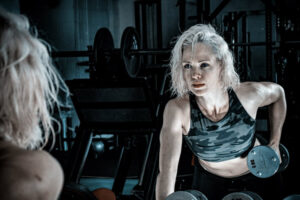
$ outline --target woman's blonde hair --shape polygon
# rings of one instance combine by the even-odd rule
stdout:
[[[26,149],[38,149],[44,147],[48,140],[50,135],[54,136],[53,119],[50,114],[56,102],[59,104],[58,95],[59,88],[63,88],[67,93],[68,90],[61,77],[54,67],[48,52],[47,44],[38,38],[36,34],[32,34],[29,30],[30,26],[28,20],[25,16],[16,14],[10,13],[0,7],[0,139],[7,141]]]
[[[183,77],[182,58],[184,48],[188,46],[192,46],[192,48],[198,43],[202,43],[210,47],[217,59],[221,64],[221,81],[223,84],[223,89],[226,90],[229,88],[233,88],[238,86],[240,82],[239,76],[235,70],[234,65],[234,59],[232,54],[226,42],[215,30],[211,25],[202,24],[198,24],[191,27],[187,30],[180,36],[179,36],[173,49],[171,55],[170,65],[171,71],[171,86],[172,94],[178,96],[182,96],[188,92],[188,89],[185,82]]]

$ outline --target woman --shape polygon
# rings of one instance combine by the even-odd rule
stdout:
[[[219,200],[227,194],[232,192],[246,189],[257,193],[266,199],[270,199],[271,192],[275,193],[277,187],[273,179],[278,179],[277,175],[267,179],[260,179],[249,173],[245,154],[253,147],[261,143],[254,137],[255,129],[255,120],[258,108],[268,105],[270,114],[270,137],[269,144],[279,155],[279,144],[286,113],[286,104],[284,91],[282,87],[274,83],[268,82],[246,82],[240,83],[239,77],[234,68],[232,54],[223,38],[218,34],[212,26],[200,24],[191,27],[180,36],[172,52],[171,63],[172,91],[177,97],[169,101],[164,109],[163,122],[160,137],[159,170],[156,187],[156,200],[163,200],[174,191],[179,159],[183,137],[197,159],[195,161],[195,170],[193,188],[198,189],[207,196],[209,200]],[[272,191],[268,186],[272,183]]]
[[[57,200],[63,184],[63,172],[59,163],[50,154],[45,151],[41,150],[46,144],[50,135],[54,137],[54,133],[51,116],[49,112],[58,101],[57,96],[58,90],[62,87],[67,92],[65,84],[59,85],[62,80],[52,65],[46,46],[34,35],[30,33],[28,20],[25,16],[9,13],[0,7],[0,199],[11,200],[19,199],[32,200],[42,199],[45,200]]]

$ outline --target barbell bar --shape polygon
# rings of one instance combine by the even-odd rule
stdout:
[[[137,77],[141,69],[141,56],[146,55],[157,55],[170,54],[172,49],[140,49],[140,39],[139,35],[134,27],[126,27],[122,34],[121,41],[121,48],[114,48],[114,44],[112,35],[108,28],[100,28],[97,32],[95,36],[93,46],[86,51],[66,51],[52,52],[52,57],[88,57],[93,58],[88,62],[84,62],[95,67],[91,71],[95,71],[97,75],[104,74],[112,70],[110,61],[113,55],[120,55],[121,59],[124,64],[126,71],[131,78]],[[229,44],[229,46],[257,46],[266,45],[266,42],[251,42],[249,43],[239,43]]]
[[[140,71],[141,67],[141,55],[156,55],[167,54],[172,51],[169,49],[140,49],[140,39],[138,34],[134,27],[127,27],[124,31],[121,38],[121,49],[114,48],[114,44],[113,40],[112,35],[107,28],[100,28],[95,35],[93,47],[88,49],[87,51],[64,51],[52,52],[52,57],[91,57],[93,61],[87,62],[95,66],[95,70],[98,75],[105,72],[109,71],[110,64],[109,60],[111,59],[113,55],[120,55],[123,62],[126,70],[129,76],[133,78],[137,77]]]

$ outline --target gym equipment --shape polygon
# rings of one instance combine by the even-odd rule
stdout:
[[[69,183],[65,184],[59,198],[59,200],[98,200],[93,194],[86,186],[74,183]]]
[[[284,171],[288,166],[290,158],[289,157],[289,153],[286,147],[282,144],[279,145],[279,146],[282,162],[280,163],[279,157],[275,151],[271,147],[264,145],[257,146],[252,149],[248,154],[247,159],[247,164],[249,169],[252,174],[260,178],[266,178],[270,177],[275,174],[275,173]]]
[[[262,145],[254,147],[248,154],[247,159],[247,164],[249,169],[252,174],[260,178],[267,178],[275,174],[275,173],[284,171],[288,166],[290,161],[290,158],[289,153],[286,147],[282,144],[279,145],[280,154],[282,162],[280,163],[279,157],[275,151],[271,147],[267,146],[268,141],[260,135],[257,134],[256,137],[258,138]]]
[[[236,192],[230,193],[223,197],[222,200],[262,200],[262,199],[258,194],[251,191],[243,191],[241,192]]]
[[[138,50],[140,46],[140,40],[138,34],[134,28],[132,27],[127,27],[124,31],[122,35],[121,42],[121,57],[124,63],[129,76],[132,77],[136,77],[138,74],[140,70],[141,66],[141,61],[140,57],[137,57],[131,54],[130,55],[130,50]]]
[[[144,55],[167,54],[171,52],[171,49],[141,49],[139,35],[134,27],[127,27],[124,31],[121,38],[121,48],[115,50],[111,32],[106,28],[100,28],[95,35],[93,47],[86,51],[61,51],[52,53],[52,57],[89,57],[91,60],[88,62],[84,62],[80,65],[89,65],[91,74],[95,73],[98,77],[104,74],[110,73],[120,70],[112,69],[112,63],[115,59],[114,55],[119,55],[124,64],[129,77],[133,78],[137,77],[140,71],[141,67],[141,56]],[[119,67],[119,64],[114,66]]]
[[[188,190],[184,191],[178,191],[171,194],[165,199],[167,200],[208,200],[206,196],[202,193],[200,191],[194,190]]]
[[[92,192],[97,199],[100,200],[116,200],[116,196],[113,191],[110,190],[105,188],[99,188],[97,189]]]
[[[114,70],[110,68],[115,67],[113,66],[111,61],[112,57],[109,55],[104,54],[104,51],[112,51],[113,48],[114,50],[114,44],[113,40],[112,35],[108,29],[106,28],[100,28],[96,33],[94,40],[93,49],[92,56],[93,54],[95,70],[92,71],[95,71],[97,77],[101,77],[102,74],[109,74],[109,73],[114,71]]]
[[[294,194],[290,195],[284,198],[283,200],[300,200],[300,194]]]
[[[279,167],[280,162],[279,157],[277,154],[271,147],[262,145],[261,146],[257,146],[252,149],[249,153],[247,157],[247,164],[249,169],[252,174],[260,178],[267,178],[271,176],[276,173]]]

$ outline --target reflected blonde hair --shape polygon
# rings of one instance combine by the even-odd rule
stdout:
[[[220,75],[221,81],[223,85],[223,89],[226,90],[229,88],[233,88],[237,87],[240,83],[239,76],[235,70],[234,65],[234,59],[232,53],[229,48],[226,42],[215,30],[211,25],[202,24],[198,24],[191,27],[179,36],[173,49],[171,55],[170,65],[171,71],[171,88],[172,94],[178,96],[182,96],[188,92],[188,88],[184,80],[183,76],[182,57],[184,48],[191,46],[194,50],[194,46],[198,43],[202,43],[210,47],[217,60],[221,63],[221,67],[222,67]]]
[[[20,147],[28,149],[39,149],[44,147],[48,140],[50,135],[55,139],[55,134],[52,122],[54,120],[50,114],[56,102],[59,104],[58,96],[58,92],[60,88],[67,92],[68,90],[59,74],[56,70],[53,65],[47,49],[47,44],[38,38],[36,34],[32,34],[29,30],[30,26],[28,20],[25,16],[16,14],[10,13],[0,8],[0,97],[0,139],[10,142]]]

